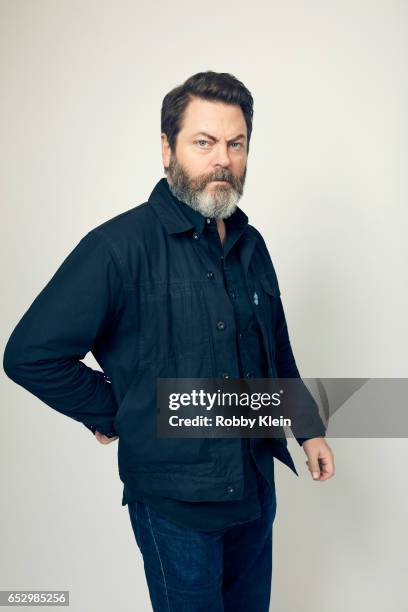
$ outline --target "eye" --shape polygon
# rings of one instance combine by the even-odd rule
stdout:
[[[200,148],[206,148],[203,146],[201,146],[201,143],[209,143],[209,141],[204,139],[200,139],[195,142],[199,145]]]
[[[242,143],[238,142],[234,142],[230,144],[232,145],[231,146],[235,145],[239,145],[236,147],[232,147],[237,149],[242,148]]]

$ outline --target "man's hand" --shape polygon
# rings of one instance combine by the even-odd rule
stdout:
[[[302,446],[308,458],[306,462],[314,480],[323,481],[328,479],[334,475],[335,471],[333,454],[324,437],[318,437],[316,438],[312,438],[303,442]]]
[[[110,438],[106,436],[100,432],[99,431],[95,431],[95,436],[100,443],[103,444],[108,444],[113,441],[117,439],[118,439],[119,436],[115,436]]]

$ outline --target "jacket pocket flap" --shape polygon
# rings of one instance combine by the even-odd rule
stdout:
[[[259,278],[262,286],[266,293],[276,298],[280,297],[280,291],[276,276],[273,274],[267,274]]]

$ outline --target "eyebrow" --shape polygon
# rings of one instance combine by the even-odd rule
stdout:
[[[216,142],[219,140],[214,136],[202,131],[196,133],[191,137],[195,137],[199,135],[203,135],[207,137]],[[246,137],[244,133],[243,135],[242,133],[229,140],[228,142],[233,142],[240,139],[244,139],[245,141]]]

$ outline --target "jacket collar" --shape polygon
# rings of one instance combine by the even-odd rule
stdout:
[[[171,192],[166,178],[161,178],[155,186],[148,199],[148,203],[152,205],[154,211],[166,229],[169,234],[187,231],[194,228],[201,234],[204,230],[206,219],[203,215],[189,206],[189,205],[175,197]],[[248,216],[237,206],[236,210],[229,218],[225,219],[226,227],[233,226],[239,227],[243,231],[248,223]]]

